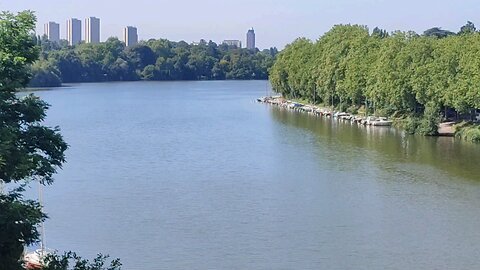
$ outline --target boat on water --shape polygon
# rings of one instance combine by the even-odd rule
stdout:
[[[325,108],[320,108],[314,105],[308,104],[303,104],[298,102],[286,100],[280,96],[270,97],[267,96],[256,99],[259,102],[267,103],[281,106],[281,107],[297,111],[309,113],[313,114],[317,116],[323,116],[329,118],[333,118],[363,125],[368,126],[382,126],[387,127],[393,125],[393,121],[389,120],[387,117],[365,116],[356,115],[341,111],[335,111]]]
[[[389,120],[385,117],[379,117],[369,116],[364,119],[362,119],[360,123],[364,125],[373,126],[391,126],[393,123],[393,121]]]
[[[384,117],[381,117],[373,121],[371,121],[371,125],[374,126],[391,126],[393,123],[393,121],[389,120],[388,119]]]

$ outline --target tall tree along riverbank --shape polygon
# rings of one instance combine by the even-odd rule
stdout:
[[[273,64],[277,49],[273,48],[261,51],[244,49],[223,44],[219,45],[211,41],[207,42],[203,40],[194,45],[183,41],[175,42],[164,39],[152,39],[131,47],[125,47],[125,44],[116,38],[110,38],[105,42],[97,44],[87,44],[83,43],[75,46],[68,46],[66,41],[57,42],[51,42],[45,38],[37,37],[37,44],[41,49],[40,59],[32,67],[33,76],[30,86],[36,87],[47,86],[58,86],[62,83],[116,81],[155,80],[213,80],[236,79],[268,79],[268,70]]]
[[[288,45],[278,56],[270,72],[270,79],[274,90],[288,98],[301,99],[311,102],[354,112],[360,109],[379,115],[394,116],[408,119],[405,123],[408,128],[427,135],[434,135],[436,131],[436,124],[441,116],[445,118],[474,118],[475,110],[480,108],[480,33],[476,32],[473,24],[469,23],[457,34],[437,28],[428,29],[422,36],[412,32],[394,32],[390,34],[377,28],[370,34],[367,27],[355,25],[337,25],[314,42],[301,37]]]

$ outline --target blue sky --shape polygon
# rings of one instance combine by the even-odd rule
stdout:
[[[377,0],[241,0],[234,1],[222,0],[136,0],[132,1],[112,0],[84,0],[78,1],[56,0],[0,0],[0,10],[18,11],[28,9],[35,10],[38,18],[37,33],[43,34],[43,24],[48,21],[57,21],[61,27],[61,37],[65,38],[65,22],[67,18],[74,17],[81,19],[91,16],[99,17],[101,21],[101,35],[102,41],[111,36],[121,37],[123,27],[130,25],[137,26],[140,39],[165,38],[176,41],[183,40],[190,42],[204,39],[219,42],[225,39],[240,39],[244,45],[247,29],[255,27],[257,46],[262,49],[274,46],[281,48],[298,37],[305,37],[314,40],[327,31],[335,24],[347,23],[367,25],[371,29],[377,26],[389,30],[413,30],[417,32],[436,26],[456,32],[469,19],[480,26],[480,0],[407,0],[399,1]]]

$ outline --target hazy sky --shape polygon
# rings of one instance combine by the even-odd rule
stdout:
[[[104,40],[112,35],[121,38],[123,26],[132,25],[138,27],[139,39],[164,38],[177,41],[182,40],[190,42],[202,39],[212,40],[218,43],[225,39],[240,39],[244,45],[247,30],[251,27],[255,27],[257,46],[261,49],[273,46],[281,48],[298,37],[306,37],[315,40],[335,24],[347,23],[367,25],[371,29],[377,26],[389,30],[413,30],[417,32],[436,26],[456,32],[468,20],[475,22],[480,26],[480,0],[405,0],[401,1],[381,0],[240,0],[233,1],[225,0],[135,0],[131,1],[117,0],[82,0],[78,1],[56,0],[0,0],[0,10],[18,11],[28,9],[35,10],[38,18],[37,33],[43,35],[43,23],[50,21],[60,22],[61,38],[65,38],[65,23],[67,18],[75,17],[81,19],[83,24],[86,17],[93,16],[101,18],[101,39]]]

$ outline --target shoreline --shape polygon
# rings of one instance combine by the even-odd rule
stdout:
[[[393,124],[397,119],[394,120],[387,117],[381,117],[369,115],[350,114],[350,113],[333,110],[332,109],[311,104],[289,100],[281,96],[268,96],[266,97],[259,98],[255,101],[262,103],[276,106],[290,110],[309,114],[321,117],[332,118],[365,126],[388,127],[397,126]],[[445,122],[439,124],[437,137],[455,137],[455,122]]]

